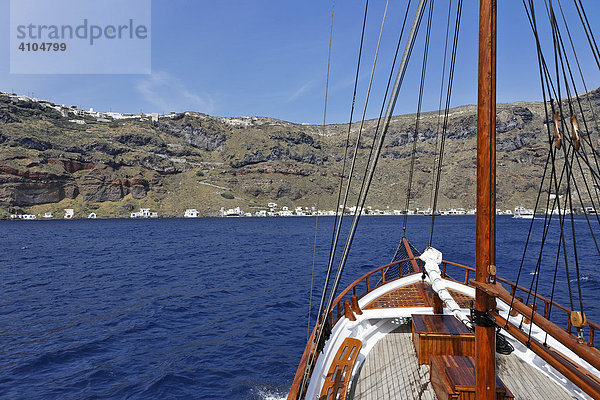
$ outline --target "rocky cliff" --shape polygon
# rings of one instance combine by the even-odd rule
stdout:
[[[142,115],[126,119],[101,118],[75,109],[63,110],[51,103],[20,98],[0,94],[0,218],[14,212],[58,212],[63,208],[75,208],[80,214],[93,210],[100,216],[109,217],[126,216],[132,210],[142,207],[151,208],[164,216],[180,216],[186,208],[196,208],[204,215],[215,215],[220,208],[239,206],[251,212],[272,201],[281,205],[326,208],[334,208],[342,168],[347,125],[312,126],[259,117],[224,118],[197,113],[183,113],[160,117],[158,121]],[[497,123],[498,207],[504,209],[521,205],[532,207],[548,151],[548,140],[543,103],[499,104]],[[474,106],[461,106],[450,111],[441,185],[440,207],[474,208],[476,116]],[[403,208],[415,125],[415,115],[394,116],[384,147],[378,170],[367,203],[378,208]],[[422,115],[418,136],[412,207],[429,207],[431,192],[432,172],[436,167],[436,147],[440,140],[438,112]],[[377,121],[367,121],[359,150],[361,157],[357,167],[361,172],[370,147]],[[594,107],[600,104],[600,90],[589,93]],[[593,144],[597,143],[597,132],[592,132]],[[357,135],[357,125],[352,127],[352,137]],[[352,202],[358,191],[352,191]]]

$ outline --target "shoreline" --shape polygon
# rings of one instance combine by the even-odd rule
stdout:
[[[112,217],[102,218],[104,217],[90,218],[36,218],[32,219],[14,218],[15,219],[7,218],[0,219],[1,222],[38,221],[50,222],[63,221],[92,221],[97,220],[102,221],[125,220],[185,220],[228,219],[234,220],[239,219],[289,219],[312,218],[335,218],[335,215],[312,215],[302,216],[294,215],[292,216],[202,216],[193,217],[173,216],[167,216],[147,218]],[[391,217],[396,218],[403,217],[406,215],[384,214],[365,214],[360,217]],[[514,215],[496,214],[497,217],[508,218],[518,220],[530,221],[533,218],[524,218],[514,217]],[[462,215],[436,215],[436,217],[451,217],[475,218],[476,214],[466,214]],[[412,215],[407,215],[407,217],[424,218],[428,218],[432,215],[417,214]],[[536,214],[533,219],[537,220],[544,217],[546,214]],[[585,214],[572,214],[577,217],[581,217]],[[344,217],[351,217],[353,216],[345,213]]]

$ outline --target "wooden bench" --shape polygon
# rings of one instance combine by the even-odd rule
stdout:
[[[426,364],[430,364],[430,358],[434,355],[445,355],[474,356],[475,350],[474,341],[474,335],[466,326],[451,315],[430,315],[412,314],[412,339],[418,359],[419,365]]]
[[[346,338],[336,353],[335,357],[330,367],[319,397],[320,400],[344,400],[348,389],[351,373],[362,345],[360,340],[352,338]]]
[[[472,357],[440,355],[442,356],[431,356],[431,365],[430,376],[432,386],[439,400],[475,400],[475,368],[474,361]],[[496,400],[514,399],[514,397],[508,388],[503,383],[500,378],[496,377]]]

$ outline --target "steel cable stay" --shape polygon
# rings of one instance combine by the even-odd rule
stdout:
[[[407,41],[405,50],[397,72],[396,80],[389,98],[387,108],[385,114],[383,128],[378,138],[377,136],[378,128],[374,137],[374,142],[377,138],[376,152],[372,158],[374,146],[371,147],[370,156],[366,166],[352,222],[340,261],[335,279],[325,311],[328,313],[331,309],[347,259],[347,258],[366,199],[367,193],[373,178],[376,167],[391,120],[400,89],[402,85],[410,57],[412,53],[421,21],[425,10],[426,0],[420,0],[414,20]]]
[[[387,0],[385,8],[379,35],[371,72],[364,105],[354,151],[354,155],[349,176],[349,180],[346,188],[345,199],[349,199],[349,193],[350,185],[354,175],[354,171],[358,153],[359,151],[364,125],[366,117],[366,113],[370,97],[371,90],[381,42],[385,22],[389,3],[389,0]],[[400,37],[402,37],[411,2],[411,0],[409,0],[407,4],[407,12],[405,15]],[[387,89],[384,98],[384,102],[387,95]],[[346,204],[345,202],[343,208],[345,211]],[[399,45],[396,52],[397,56]],[[395,58],[394,60],[393,66],[395,63]],[[388,90],[389,88],[389,81],[388,83]]]
[[[385,132],[389,126],[390,108],[393,110],[393,106],[397,98],[401,81],[403,77],[408,59],[414,45],[414,37],[420,23],[423,13],[425,0],[420,0],[415,18],[407,43],[407,48],[403,57],[396,81],[390,95],[388,109],[386,113],[386,124],[381,136],[383,139]],[[320,342],[330,309],[333,298],[339,284],[339,278],[343,269],[341,268],[336,276],[336,281],[330,293],[330,299],[326,308],[321,317],[322,322],[317,325],[318,330],[316,339],[311,344],[311,354],[314,346]],[[404,27],[404,23],[399,39],[395,57],[393,62],[387,87],[382,106],[382,111],[378,120],[378,125],[373,140],[377,140],[377,134],[386,100],[398,52],[403,35]],[[305,370],[301,389],[301,393],[304,389],[312,360],[308,360]],[[374,146],[371,146],[370,156],[372,155]],[[353,227],[355,231],[355,225],[353,220]],[[345,262],[345,256],[341,259]],[[380,154],[381,145],[378,150]],[[343,253],[347,255],[347,250]],[[407,14],[409,9],[407,6]],[[364,186],[364,178],[363,180],[363,188]],[[367,161],[367,166],[370,164]],[[340,265],[343,265],[341,261]]]
[[[452,5],[453,1],[451,0],[448,3],[448,8],[446,28],[443,56],[439,101],[437,120],[437,125],[434,148],[437,150],[438,146],[438,138],[440,133],[441,117],[444,87],[445,87],[445,76],[447,59],[449,34],[450,28]],[[406,231],[409,208],[409,204],[412,192],[407,190],[406,202],[404,211],[403,224],[403,238],[406,238]],[[402,257],[399,255],[406,254],[407,256],[402,240],[400,240],[396,250],[392,259],[392,262],[409,257]],[[408,188],[411,188],[414,171],[414,161],[416,154],[415,150],[416,144],[416,140],[413,140],[413,150],[411,156],[411,167],[409,175],[409,181]],[[432,168],[431,179],[431,184],[430,203],[432,202],[434,181],[434,168]],[[413,255],[417,255],[419,253],[410,242],[408,242],[413,251]],[[414,137],[416,137],[418,129],[416,127]],[[420,115],[420,104],[419,102],[418,113]],[[436,157],[434,157],[434,166],[436,163]],[[416,126],[419,117],[417,115]]]
[[[431,246],[433,237],[434,227],[440,184],[441,173],[442,169],[445,144],[445,140],[447,135],[447,131],[451,97],[453,84],[454,70],[456,58],[462,9],[462,0],[458,1],[456,18],[454,30],[454,35],[447,87],[445,109],[444,118],[442,126],[442,134],[438,159],[436,182],[435,186],[432,212],[428,238],[427,247]]]
[[[422,100],[429,47],[430,31],[431,26],[433,1],[431,5],[424,51],[418,103],[415,121],[415,132],[413,135],[413,144],[411,154],[411,158],[409,174],[409,181],[407,185],[407,190],[403,220],[402,229],[403,233],[401,238],[406,239],[406,231],[409,208],[412,190],[411,190],[414,173],[414,169],[416,154],[416,149],[419,127],[419,123],[421,112]],[[435,147],[437,150],[437,134],[439,134],[440,116],[441,114],[444,84],[445,70],[449,32],[451,18],[452,0],[450,0],[448,10],[442,68],[442,74],[438,114],[438,126],[435,141]],[[401,239],[397,247],[391,262],[394,262],[401,259],[408,258],[408,256],[402,239]],[[420,254],[409,241],[408,244],[411,248],[414,256]]]
[[[381,124],[382,119],[384,115],[386,101],[388,97],[388,93],[393,79],[393,74],[400,49],[409,11],[411,0],[409,0],[404,18],[400,35],[397,44],[388,79],[379,114],[369,153],[365,166],[365,171],[363,175],[363,183],[367,174],[368,166],[371,161],[377,141],[377,137]],[[357,202],[354,209],[358,208],[364,186],[361,186],[361,190],[357,198]],[[364,114],[363,119],[361,123],[364,122]]]
[[[383,32],[384,24],[387,13],[388,0],[384,13],[380,30],[378,42],[372,68],[361,120],[360,125],[355,143],[353,155],[343,200],[343,204],[338,204],[338,210],[341,209],[341,216],[337,225],[334,245],[332,247],[333,252],[330,258],[331,265],[333,265],[337,248],[337,245],[342,226],[342,222],[347,205],[348,200],[350,196],[350,190],[354,176],[355,169],[363,131],[367,108],[370,96],[379,49]],[[351,113],[351,121],[354,108],[354,98]],[[348,132],[348,137],[349,139],[351,122],[350,121]],[[355,84],[358,82],[358,67]],[[406,9],[408,10],[410,6],[410,0]],[[342,180],[344,175],[342,172]],[[355,87],[355,94],[356,92],[356,85]]]
[[[334,221],[334,229],[332,232],[332,238],[327,273],[317,315],[321,315],[330,279],[338,241],[341,229],[341,225],[343,221],[344,209],[340,212],[341,199],[345,173],[351,131],[352,121],[355,103],[362,52],[368,7],[368,0],[366,0],[361,34],[361,38],[357,63],[352,102],[347,134],[345,142],[342,169],[340,179],[336,209],[336,213]],[[345,205],[346,199],[343,200]]]
[[[419,127],[419,123],[421,115],[421,111],[427,66],[429,47],[434,0],[432,0],[429,5],[429,12],[426,31],[425,44],[423,54],[419,92],[417,110],[415,118],[415,123],[411,155],[410,167],[406,192],[405,211],[402,225],[403,237],[406,237],[407,216],[410,203],[412,185],[413,179],[416,154],[416,148],[418,139]]]
[[[377,153],[368,171],[368,175],[363,180],[363,185],[354,215],[353,221],[340,264],[333,289],[336,291],[339,284],[339,279],[343,270],[359,219],[366,200],[367,192],[372,180],[377,163],[390,122],[398,95],[398,91],[403,81],[406,68],[406,64],[414,46],[414,32],[415,25],[414,23],[411,32],[403,58],[394,87],[394,92],[390,97],[386,114],[384,127],[377,146]],[[457,23],[455,29],[455,40],[453,48],[453,52],[451,72],[449,79],[452,80],[455,59],[462,6],[462,1],[459,1],[457,13]],[[418,21],[416,21],[416,25],[417,30],[422,16],[423,10],[421,10]],[[449,92],[451,92],[451,85],[449,85]],[[330,296],[330,305],[333,300]]]
[[[579,296],[579,310],[583,313],[583,299],[581,287],[580,270],[576,236],[575,231],[574,214],[572,204],[572,195],[571,186],[573,177],[572,170],[572,162],[576,155],[569,159],[567,151],[567,146],[562,147],[565,165],[570,165],[567,169],[567,184],[566,191],[567,199],[570,209],[570,216],[573,251],[575,264],[578,294]],[[568,104],[572,116],[573,112],[569,85],[566,76],[565,65],[559,41],[559,28],[556,22],[552,4],[546,1],[546,6],[551,23],[553,32],[553,37],[555,60],[556,78],[559,95],[558,99],[562,99],[560,88],[561,71],[564,84],[567,95]],[[557,105],[561,116],[565,115],[564,114],[561,101],[557,101]],[[565,261],[565,267],[568,269],[566,249],[563,249]],[[561,120],[564,132],[568,132],[565,126],[564,117]],[[575,144],[571,141],[570,148],[575,148]],[[558,198],[559,194],[557,191],[556,195]]]
[[[386,134],[404,76],[410,55],[414,46],[416,34],[421,21],[424,9],[425,0],[420,0],[407,43],[406,47],[390,97],[386,111],[384,127],[379,139],[376,156],[369,170],[369,162],[366,165],[365,174],[357,202],[360,201],[364,189],[370,185]],[[331,309],[332,304],[339,282],[352,240],[366,196],[363,196],[359,207],[356,208],[353,221],[340,263],[334,284],[331,290],[327,307],[322,315],[323,323],[318,326],[318,331],[316,343],[319,343],[327,317]],[[391,79],[393,75],[390,75],[382,109],[374,137],[375,142],[381,121],[381,117],[387,96]],[[308,362],[304,374],[302,390],[305,384],[305,379],[310,368]],[[392,66],[391,74],[393,74],[396,58],[394,56],[394,62]],[[371,146],[369,161],[373,152],[375,146]],[[398,52],[402,37],[401,33],[397,50]],[[315,342],[311,343],[311,351],[313,346]]]
[[[332,45],[335,8],[335,0],[332,0],[332,4],[330,25],[329,40],[328,53],[327,66],[325,90],[323,121],[322,127],[323,129],[323,137],[326,137],[326,122],[329,87]],[[317,216],[315,226],[315,234],[313,248],[313,261],[311,277],[311,285],[308,314],[308,331],[310,331],[310,318],[312,306],[312,296],[314,280],[314,273],[316,256],[316,252],[318,220],[318,214]],[[302,387],[305,386],[307,375],[306,377],[306,370],[302,382]],[[319,317],[317,313],[317,320]]]
[[[600,169],[597,157],[590,139],[591,134],[588,128],[587,122],[581,101],[577,89],[562,37],[558,31],[558,37],[565,60],[576,101],[585,129],[585,134],[580,136],[584,143],[586,139],[593,155],[596,169]],[[586,93],[593,119],[598,127],[597,120],[594,109],[589,99],[589,95],[583,74],[581,70],[575,49],[572,42],[568,25],[561,6],[560,0],[558,0],[565,27],[566,28],[573,52],[581,77]],[[584,183],[592,205],[595,210],[595,203],[588,185],[579,157],[585,158],[587,164],[591,167],[585,147],[582,145],[580,149],[576,149],[575,156]],[[572,123],[571,130],[577,130],[575,115],[572,111]],[[600,204],[600,198],[598,198],[598,182],[596,179],[594,186],[597,200]],[[584,206],[579,192],[579,188],[576,186],[577,193],[582,207]],[[596,219],[600,225],[600,217],[596,213]],[[594,235],[594,241],[599,252],[598,245]],[[587,221],[589,225],[589,219],[585,213]],[[590,230],[593,236],[593,231],[590,225]],[[554,13],[552,18],[556,19]],[[570,97],[568,101],[572,101]],[[573,132],[573,135],[577,134]]]
[[[350,136],[353,112],[355,103],[362,51],[368,7],[368,0],[365,0],[365,7],[359,52],[357,64],[357,68],[349,124],[345,147],[344,159],[340,181],[340,186],[338,196],[338,205],[334,222],[334,227],[338,217],[339,207],[344,178],[344,173]],[[332,261],[330,261],[328,265],[328,269],[320,302],[317,317],[321,314],[329,283],[332,267]],[[331,47],[333,31],[334,3],[332,9],[328,62],[327,83],[329,79],[329,74],[331,51]],[[335,250],[337,239],[339,233],[334,229],[332,236],[332,241],[330,251],[330,259],[335,256]],[[327,94],[326,94],[324,118],[323,125],[325,126],[326,121],[325,118],[326,114]],[[314,250],[316,253],[316,232],[315,235],[315,246]],[[343,218],[343,209],[341,219],[339,219],[340,225]],[[303,379],[307,379],[306,375]],[[304,387],[304,381],[302,385]]]
[[[553,284],[548,313],[548,318],[550,318],[555,289],[559,263],[561,252],[564,259],[571,310],[575,310],[572,292],[564,224],[567,212],[569,210],[571,226],[572,250],[574,256],[578,295],[579,310],[583,313],[583,298],[581,288],[581,271],[579,267],[576,233],[574,223],[574,192],[580,205],[584,208],[584,203],[576,174],[573,167],[576,159],[583,183],[593,205],[595,203],[581,163],[582,158],[595,179],[599,174],[586,158],[585,146],[580,150],[577,145],[575,134],[572,140],[565,136],[565,146],[555,146],[562,147],[563,162],[559,179],[557,181],[557,150],[552,147],[552,136],[548,122],[547,126],[548,140],[551,147],[549,154],[552,164],[550,182],[553,182],[555,196],[551,211],[548,207],[553,184],[549,182],[548,197],[544,222],[544,230],[540,252],[528,294],[534,296],[534,309],[536,300],[542,261],[542,253],[554,211],[558,211],[560,226],[560,235],[557,249]],[[582,119],[585,118],[582,105],[576,90],[576,86],[562,37],[551,4],[546,3],[547,12],[550,19],[553,32],[554,72],[557,85],[555,86],[544,59],[537,31],[533,1],[530,0],[528,5],[523,1],[536,41],[538,56],[538,64],[544,101],[546,120],[551,121],[548,105],[550,103],[552,113],[562,117],[557,121],[563,132],[569,132],[565,125],[564,111],[561,94],[563,86],[567,94],[564,105],[574,114],[572,105],[577,104],[582,115]],[[585,218],[597,250],[600,255],[599,247],[587,213]],[[560,189],[563,185],[563,179],[566,175],[565,189],[566,197],[564,205],[560,203]],[[596,154],[590,142],[590,134],[586,123],[586,140],[582,141],[591,147],[592,154]],[[551,96],[549,102],[546,94],[547,89],[549,94],[555,90],[556,104]],[[523,262],[522,260],[517,279],[517,285],[522,272]],[[571,94],[571,88],[571,84],[575,94],[575,102]],[[549,158],[547,158],[544,173],[546,173]],[[538,193],[538,199],[542,189],[543,182]],[[581,333],[582,326],[576,326]],[[536,199],[536,212],[539,201]],[[523,256],[527,250],[527,244]],[[532,318],[534,313],[532,308]]]
[[[342,210],[339,220],[335,224],[334,237],[332,244],[330,257],[331,269],[334,260],[338,241],[342,226],[343,219],[349,197],[349,193],[353,178],[365,120],[367,108],[371,90],[382,36],[388,9],[389,1],[388,0],[385,7],[377,45],[373,63],[360,125],[355,144],[354,151],[343,198],[343,202],[340,202],[342,186],[345,173],[345,160],[342,171],[340,185],[340,191],[338,195],[338,203],[336,217],[340,209]],[[368,3],[367,0],[366,4],[361,38],[361,42],[358,59],[352,105],[348,127],[346,146],[347,149],[350,137],[358,81],[366,20]],[[347,150],[344,156],[344,161],[347,156]],[[406,9],[410,8],[410,0]],[[322,310],[322,304],[319,311],[319,315]]]
[[[410,0],[409,1],[406,11],[401,31],[396,49],[396,51],[390,72],[390,75],[386,89],[383,99],[382,108],[378,120],[377,126],[374,137],[373,141],[375,142],[376,140],[379,127],[385,106],[385,101],[387,97],[391,83],[391,80],[393,76],[393,72],[402,40],[407,18],[410,7]],[[371,151],[369,156],[369,160],[371,158],[374,146],[371,146]],[[322,315],[323,321],[327,313],[323,311]]]
[[[333,34],[333,28],[335,4],[335,0],[332,0],[332,6],[330,28],[328,51],[327,67],[325,89],[323,119],[322,128],[323,132],[322,135],[324,139],[326,136],[326,121],[327,111],[329,80],[330,76],[331,54]],[[307,335],[307,341],[309,340],[312,305],[312,298],[314,286],[314,276],[316,260],[317,237],[318,231],[318,213],[315,219],[315,229],[313,245],[312,270],[311,277],[310,292],[308,310]],[[317,211],[319,202],[317,198]]]
[[[436,166],[438,161],[437,156],[437,152],[440,133],[441,123],[442,121],[441,116],[445,83],[445,77],[447,57],[451,14],[452,4],[452,0],[449,1],[447,23],[442,68],[442,73],[439,98],[437,118],[437,123],[434,147],[436,151],[436,155],[433,159],[433,163],[431,171],[430,191],[429,208],[433,209],[434,188]]]
[[[317,315],[317,323],[315,327],[316,335],[310,345],[309,358],[306,363],[300,388],[299,393],[302,394],[306,388],[307,383],[314,359],[311,358],[321,342],[324,334],[327,323],[327,311],[321,312],[321,309]],[[390,72],[390,77],[383,100],[382,111],[379,118],[378,125],[381,117],[389,89],[394,68],[402,40],[407,19],[410,8],[410,0],[409,0],[406,11],[394,58]],[[381,37],[387,12],[387,3],[386,5],[386,10],[383,17],[379,40],[381,40]],[[374,73],[379,47],[379,42],[372,69],[372,74]],[[363,112],[363,117],[361,123],[361,131],[363,122],[365,117],[368,98],[365,102],[365,108]],[[325,299],[328,284],[326,282],[324,289],[321,302]],[[329,280],[332,267],[332,263],[328,268],[328,273],[326,279]],[[372,81],[372,76],[371,78],[368,94],[369,94]],[[332,25],[333,23],[333,13],[332,15]],[[332,307],[329,305],[328,309]]]

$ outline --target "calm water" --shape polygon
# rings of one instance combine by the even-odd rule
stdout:
[[[169,398],[214,399],[259,399],[283,397],[289,388],[306,339],[315,219],[311,218],[48,221],[0,222],[0,274],[0,397],[15,399],[165,399]],[[363,217],[342,286],[391,259],[401,235],[402,217]],[[474,217],[445,217],[436,219],[435,245],[447,259],[474,265]],[[515,279],[529,222],[502,217],[498,219],[498,265],[502,276]],[[600,287],[599,263],[583,219],[579,218],[575,224],[582,234],[578,242],[584,298],[590,306],[594,300],[592,293]],[[332,218],[320,218],[314,302],[318,301],[330,239]],[[426,217],[410,217],[407,236],[422,250],[429,222]],[[557,300],[568,305],[567,281],[562,272],[558,274]],[[552,280],[555,252],[541,272],[542,279]],[[521,282],[529,285],[534,267],[527,266]],[[598,321],[598,310],[587,306],[588,315]],[[540,291],[549,295],[550,283],[540,284]],[[557,234],[550,235],[551,248],[556,248]]]

